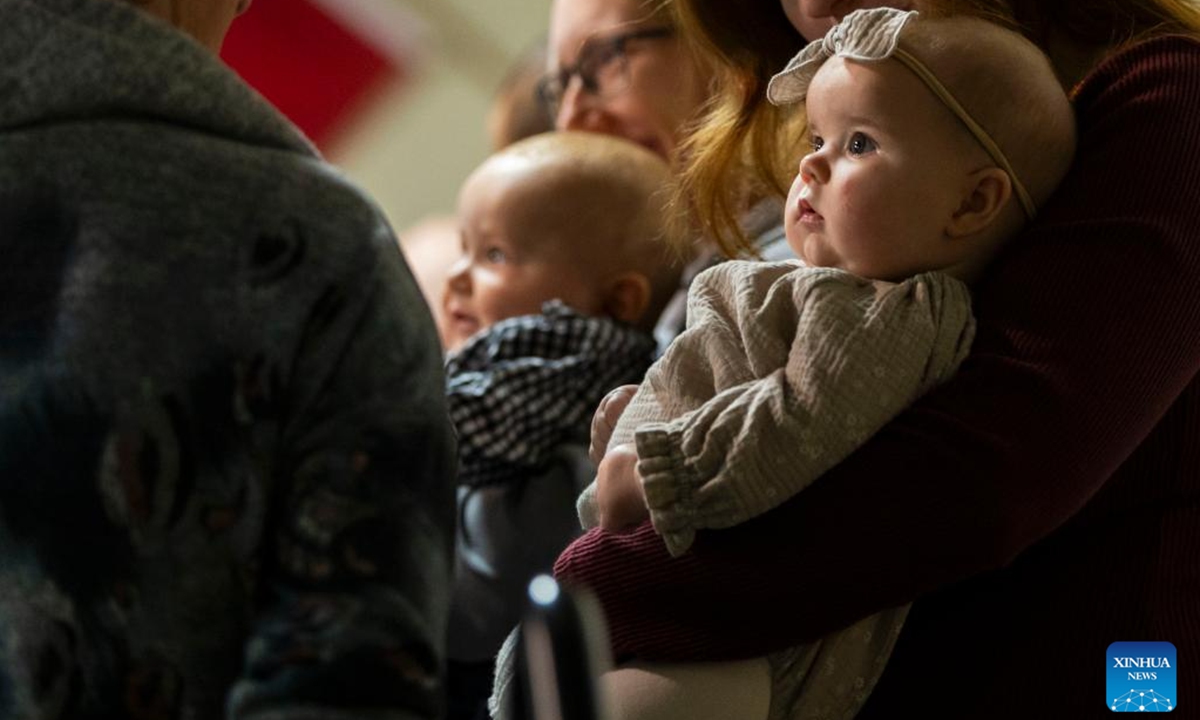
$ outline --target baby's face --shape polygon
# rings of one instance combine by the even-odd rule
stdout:
[[[895,281],[919,272],[944,268],[961,259],[961,249],[945,233],[948,222],[961,205],[964,184],[976,161],[965,151],[956,119],[912,72],[895,60],[858,64],[835,56],[820,68],[806,96],[812,151],[802,159],[785,208],[785,228],[790,246],[808,265],[840,268],[864,277]]]
[[[604,305],[601,277],[579,237],[582,228],[550,228],[545,221],[545,202],[554,202],[552,197],[520,187],[518,181],[528,168],[501,166],[478,170],[463,187],[459,203],[462,255],[451,268],[442,296],[447,349],[454,350],[461,346],[469,337],[499,321],[513,317],[540,313],[543,303],[557,298],[584,315],[600,315]]]

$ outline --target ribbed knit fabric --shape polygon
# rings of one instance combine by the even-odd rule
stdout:
[[[1168,640],[1178,647],[1180,713],[1200,707],[1200,294],[1200,42],[1167,36],[1127,49],[1101,64],[1074,93],[1080,132],[1077,165],[1034,223],[1009,245],[975,295],[979,331],[972,354],[954,379],[921,400],[803,494],[769,514],[730,530],[701,532],[691,553],[673,560],[648,524],[625,536],[591,531],[566,550],[555,568],[561,580],[589,585],[605,608],[617,659],[680,660],[746,657],[814,639],[875,611],[916,601],[887,670],[859,718],[1100,718],[1108,715],[1105,685],[1106,649],[1112,641]]]

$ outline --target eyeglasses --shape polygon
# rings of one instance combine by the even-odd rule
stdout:
[[[578,77],[584,91],[603,99],[609,99],[627,90],[630,84],[627,44],[632,41],[670,38],[675,34],[675,28],[667,26],[656,26],[633,30],[603,39],[586,41],[576,62],[542,78],[538,83],[536,90],[538,96],[552,115],[557,115],[565,93],[573,77]]]

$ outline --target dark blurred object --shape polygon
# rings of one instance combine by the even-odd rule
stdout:
[[[50,329],[55,320],[63,277],[70,262],[77,229],[75,219],[68,215],[51,192],[32,188],[0,194],[0,255],[5,259],[0,265],[0,343],[7,361],[12,362],[19,356],[26,359],[40,351],[40,345],[52,336]]]
[[[449,659],[447,666],[447,691],[448,701],[446,720],[490,720],[487,708],[487,699],[492,690],[494,664],[492,660],[480,662],[468,662]]]
[[[520,628],[516,653],[518,669],[511,698],[510,717],[514,720],[603,720],[607,717],[601,702],[598,680],[601,669],[609,667],[607,635],[599,605],[590,594],[578,588],[565,589],[549,576],[540,574],[530,582],[528,607]]]

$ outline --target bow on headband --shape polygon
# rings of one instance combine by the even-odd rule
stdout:
[[[1009,175],[1019,202],[1029,219],[1034,217],[1036,209],[1031,197],[1003,152],[990,136],[923,62],[899,46],[902,32],[907,24],[918,16],[918,11],[903,11],[890,8],[875,8],[852,12],[830,30],[820,42],[812,42],[793,58],[784,69],[772,78],[767,89],[767,99],[777,106],[804,100],[811,81],[825,60],[837,56],[860,62],[871,62],[894,58],[911,70],[966,127],[998,166]]]

